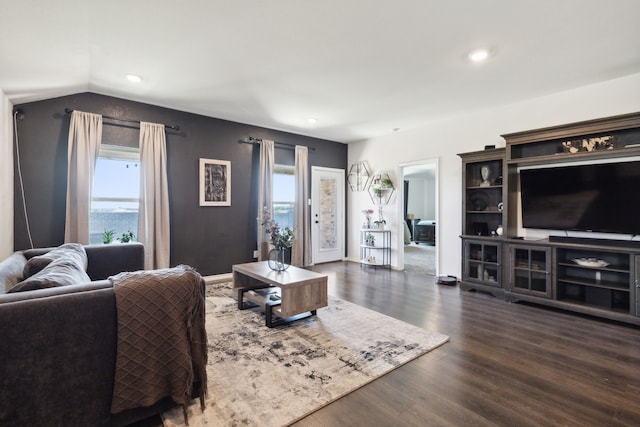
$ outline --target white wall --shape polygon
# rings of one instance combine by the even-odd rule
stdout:
[[[497,108],[488,109],[481,112],[434,122],[421,128],[397,132],[384,136],[349,144],[348,157],[350,163],[366,160],[373,172],[388,172],[397,186],[402,184],[398,182],[399,165],[408,162],[437,158],[439,167],[438,188],[439,204],[437,234],[438,261],[437,274],[461,275],[461,246],[459,236],[461,232],[461,162],[458,153],[482,150],[485,145],[495,144],[498,148],[505,145],[503,134],[640,111],[640,73],[629,76]],[[349,224],[348,259],[358,260],[358,231],[363,218],[360,211],[371,204],[366,192],[350,192],[348,196],[348,217]],[[392,267],[398,268],[398,248],[402,248],[402,207],[398,205],[400,198],[396,194],[384,211],[388,225],[395,231],[392,248]]]
[[[435,220],[436,216],[435,207],[435,179],[431,178],[422,178],[404,177],[409,183],[407,211],[408,214],[413,214],[415,219],[430,220]]]
[[[13,174],[14,170],[13,165],[12,124],[12,106],[5,95],[0,89],[0,208],[0,261],[4,259],[13,252],[13,240],[14,236],[13,231]]]

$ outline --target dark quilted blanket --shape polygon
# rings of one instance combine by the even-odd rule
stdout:
[[[110,278],[113,283],[116,300],[118,330],[115,380],[111,412],[115,414],[128,409],[151,405],[168,396],[185,409],[191,398],[194,381],[201,381],[200,399],[203,409],[207,383],[206,378],[207,344],[206,340],[204,298],[200,275],[188,265],[168,269],[122,273]]]

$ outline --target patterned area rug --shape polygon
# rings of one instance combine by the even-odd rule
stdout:
[[[207,285],[207,317],[206,322],[209,350],[207,407],[203,413],[195,400],[188,410],[189,426],[236,426],[243,425],[282,426],[294,422],[320,408],[448,341],[448,336],[428,331],[339,299],[330,297],[329,306],[318,310],[317,316],[294,322],[288,325],[270,329],[265,326],[264,317],[258,309],[239,311],[232,296],[231,283]],[[162,414],[165,427],[184,426],[181,407]]]

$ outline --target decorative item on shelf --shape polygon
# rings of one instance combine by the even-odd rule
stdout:
[[[484,222],[474,222],[473,225],[473,230],[476,235],[480,236],[484,236],[489,235],[488,223]]]
[[[498,186],[503,184],[503,179],[502,175],[499,175],[494,181],[494,185]]]
[[[601,268],[606,267],[610,264],[609,263],[603,260],[598,259],[594,258],[579,258],[575,259],[572,259],[572,261],[581,266],[592,267]]]
[[[363,229],[370,229],[372,228],[372,224],[371,217],[375,210],[371,209],[365,209],[361,211],[365,216],[365,221],[363,224]]]
[[[388,204],[395,190],[395,188],[388,174],[382,173],[373,176],[370,184],[368,188],[368,192],[373,203],[378,206],[384,205]]]
[[[502,212],[503,210],[504,205],[503,202],[499,202],[497,205],[498,211]]]
[[[574,154],[580,152],[589,152],[601,150],[615,149],[616,139],[613,135],[607,135],[605,136],[564,141],[561,144],[564,153]]]
[[[503,229],[502,225],[498,225],[498,226],[495,231],[497,235],[498,236],[502,236],[503,234]]]
[[[481,187],[487,187],[491,185],[491,183],[489,180],[491,173],[490,169],[488,165],[483,165],[480,170],[481,178],[482,180],[480,184]]]
[[[357,163],[352,164],[349,170],[347,177],[347,181],[349,186],[352,191],[364,191],[367,187],[370,178],[370,174],[365,160]]]
[[[288,227],[281,228],[271,217],[269,210],[265,207],[263,210],[262,219],[262,225],[265,229],[265,233],[269,236],[270,242],[275,248],[270,251],[268,255],[268,265],[272,270],[280,272],[285,270],[289,267],[289,263],[287,261],[287,249],[291,248],[294,240],[294,235],[293,230]]]
[[[373,234],[369,233],[368,232],[365,236],[365,245],[370,246],[375,246],[375,238]]]
[[[378,230],[384,230],[386,222],[387,221],[383,219],[381,215],[380,218],[381,219],[374,221],[375,228]]]
[[[476,211],[484,211],[489,204],[489,196],[483,191],[478,191],[476,190],[475,194],[471,197],[470,202],[470,206],[471,210]]]

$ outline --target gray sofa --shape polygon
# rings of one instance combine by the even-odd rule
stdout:
[[[49,426],[93,426],[126,425],[161,412],[174,404],[169,400],[164,400],[151,407],[129,410],[116,415],[110,414],[114,380],[117,332],[116,304],[113,288],[107,277],[125,271],[143,270],[144,248],[140,243],[85,246],[89,282],[65,286],[11,293],[5,293],[21,279],[15,277],[30,258],[46,253],[52,248],[28,250],[17,252],[0,264],[0,426],[44,425]]]

